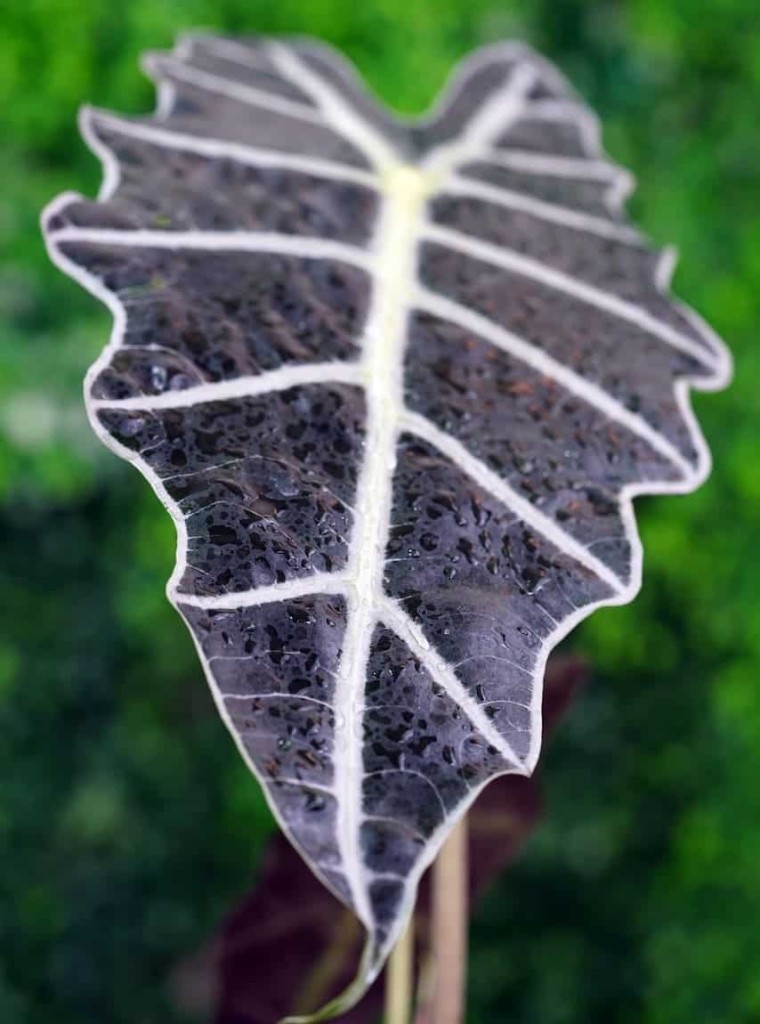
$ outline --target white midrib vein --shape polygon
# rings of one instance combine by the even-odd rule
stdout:
[[[391,515],[393,475],[399,429],[404,408],[403,361],[412,298],[417,277],[416,259],[428,186],[422,173],[402,164],[386,171],[383,206],[375,242],[377,269],[373,300],[365,332],[365,350],[362,365],[367,406],[366,450],[373,456],[365,459],[358,484],[355,525],[347,578],[347,624],[335,693],[336,708],[352,711],[336,716],[335,749],[342,751],[344,778],[355,781],[363,776],[361,724],[364,712],[359,703],[368,664],[371,640],[384,594],[382,576]],[[346,868],[360,871],[363,860],[360,847],[361,787],[355,784],[338,804],[338,830]],[[372,918],[365,886],[359,878],[351,885],[359,914],[370,926]]]
[[[382,593],[382,574],[392,498],[392,472],[400,414],[403,407],[403,357],[412,287],[416,277],[416,253],[425,198],[421,174],[403,165],[393,147],[357,114],[341,95],[287,47],[274,43],[268,52],[276,67],[315,101],[328,120],[342,125],[345,137],[362,151],[382,180],[382,204],[374,240],[375,275],[371,306],[365,328],[360,369],[364,379],[367,414],[366,450],[375,457],[363,459],[358,485],[346,583],[347,622],[335,684],[334,779],[336,790],[336,837],[355,912],[372,935],[373,918],[361,848],[363,754],[362,709],[360,702],[377,612],[376,596]]]
[[[284,75],[312,96],[327,123],[340,124],[345,137],[364,153],[381,182],[382,205],[368,268],[373,272],[373,297],[365,330],[358,382],[364,384],[367,409],[366,451],[359,477],[349,563],[341,580],[324,589],[345,593],[347,622],[335,687],[334,780],[337,803],[337,841],[355,910],[371,933],[374,921],[368,894],[369,877],[361,851],[363,752],[363,695],[373,633],[380,621],[402,637],[486,737],[517,768],[519,760],[448,666],[441,662],[400,606],[388,600],[383,589],[384,558],[391,521],[393,479],[399,432],[410,427],[405,417],[403,370],[409,320],[418,289],[417,252],[425,233],[427,198],[437,192],[455,166],[460,145],[446,144],[431,152],[418,168],[404,163],[389,143],[358,115],[331,86],[284,46],[272,45],[270,53]],[[63,229],[56,234],[59,241],[73,240],[156,245],[170,248],[191,243],[206,250],[233,246],[248,250],[264,249],[318,256],[328,255],[320,240],[315,253],[309,249],[309,239],[276,237],[247,232],[216,234],[193,232],[175,240],[168,232],[110,232]],[[466,145],[480,152],[519,112],[534,75],[524,67],[486,102],[464,132]],[[339,243],[332,244],[332,256],[363,264],[364,260]],[[230,385],[230,394],[245,393],[250,381]],[[304,581],[303,593],[313,593],[316,580]],[[210,386],[200,386],[197,398],[208,399]],[[240,595],[229,595],[229,607],[240,604]],[[215,598],[208,606],[227,605]],[[205,606],[203,598],[187,602]],[[174,405],[173,398],[156,403]],[[267,596],[256,591],[257,602]],[[276,384],[274,373],[266,383]]]
[[[345,136],[363,152],[382,179],[382,205],[374,242],[375,275],[373,297],[364,334],[362,365],[367,407],[366,450],[373,458],[364,458],[357,487],[354,524],[347,570],[347,623],[335,688],[335,786],[340,789],[337,805],[337,838],[356,912],[372,933],[373,917],[361,847],[363,748],[361,695],[364,691],[372,635],[385,602],[383,571],[391,518],[393,481],[398,439],[405,407],[403,373],[410,315],[418,281],[417,257],[424,226],[427,200],[454,165],[455,155],[447,145],[434,152],[417,168],[402,162],[392,146],[354,111],[341,96],[288,49],[275,44],[270,51],[275,64],[316,102],[329,121],[342,124]],[[518,113],[533,76],[523,68],[491,96],[467,128],[469,144],[484,147]],[[509,753],[509,745],[502,740],[499,747]],[[475,724],[486,717],[476,712]]]

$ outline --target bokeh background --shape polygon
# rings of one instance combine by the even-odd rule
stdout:
[[[527,40],[554,58],[603,116],[607,149],[640,179],[631,211],[658,242],[674,242],[682,254],[675,288],[727,338],[736,357],[736,380],[728,392],[695,400],[716,460],[711,482],[695,496],[639,502],[646,556],[644,592],[632,607],[598,612],[571,640],[594,665],[594,679],[565,720],[545,759],[546,816],[516,865],[494,886],[473,920],[469,1017],[471,1024],[737,1024],[760,1021],[760,467],[760,14],[755,0],[230,0],[25,0],[0,5],[0,740],[0,1019],[6,1024],[175,1024],[186,1019],[168,979],[251,884],[273,822],[211,705],[187,634],[163,596],[174,547],[170,521],[136,473],[101,449],[90,434],[81,405],[81,374],[109,336],[109,315],[45,260],[37,224],[40,207],[62,188],[95,192],[100,172],[74,128],[76,108],[84,100],[130,113],[152,109],[152,88],[135,67],[141,49],[166,47],[180,28],[316,34],[344,48],[387,102],[406,112],[427,106],[454,60],[476,45],[509,36]]]

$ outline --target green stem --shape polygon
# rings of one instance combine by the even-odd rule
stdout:
[[[414,921],[412,917],[391,953],[386,970],[384,1024],[410,1024],[412,1009],[414,940]]]
[[[462,1024],[464,1016],[467,962],[468,915],[468,839],[466,816],[454,828],[433,866],[432,893],[432,951],[434,963],[433,987],[430,1008],[430,1024]]]

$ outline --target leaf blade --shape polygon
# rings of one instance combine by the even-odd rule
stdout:
[[[417,883],[453,823],[495,774],[531,772],[540,748],[541,679],[549,649],[594,608],[630,600],[640,585],[641,553],[632,508],[635,495],[692,490],[708,473],[710,459],[688,404],[688,388],[722,386],[729,374],[728,357],[707,328],[664,294],[671,256],[653,253],[618,214],[628,177],[606,161],[597,122],[549,65],[520,46],[493,47],[467,62],[441,105],[424,121],[400,123],[365,96],[353,74],[325,48],[304,42],[246,43],[192,37],[171,56],[147,62],[160,84],[156,117],[132,121],[86,112],[82,129],[107,171],[98,205],[63,196],[44,215],[51,257],[114,312],[113,338],[87,376],[86,397],[93,426],[107,445],[142,471],[178,525],[178,551],[168,594],[189,625],[219,710],[283,828],[319,877],[360,917],[370,936],[360,977],[331,1013],[345,1008],[377,974],[412,905]],[[591,328],[585,350],[564,312]],[[523,173],[524,194],[495,177]]]

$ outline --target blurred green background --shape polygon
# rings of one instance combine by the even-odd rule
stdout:
[[[314,33],[343,47],[387,101],[407,112],[427,106],[454,60],[476,45],[509,36],[526,39],[555,59],[603,116],[607,149],[640,178],[631,210],[657,241],[675,243],[683,254],[675,286],[731,343],[738,371],[730,392],[695,400],[717,464],[710,484],[691,498],[644,500],[639,506],[646,556],[644,592],[632,607],[599,612],[572,639],[596,666],[593,684],[576,705],[544,759],[548,816],[517,867],[504,877],[474,919],[469,1019],[473,1024],[736,1024],[760,1021],[760,570],[758,562],[760,411],[760,20],[756,0],[357,0],[129,0],[29,0],[0,7],[0,239],[0,503],[0,1020],[5,1024],[174,1024],[182,1019],[167,979],[182,956],[198,947],[254,877],[257,858],[272,825],[260,796],[211,706],[187,633],[163,597],[174,549],[170,522],[138,475],[96,445],[80,401],[82,372],[108,338],[108,313],[47,263],[37,228],[38,210],[60,189],[95,193],[100,172],[75,131],[76,107],[83,100],[131,113],[152,108],[152,88],[135,68],[141,49],[167,47],[178,29]]]

